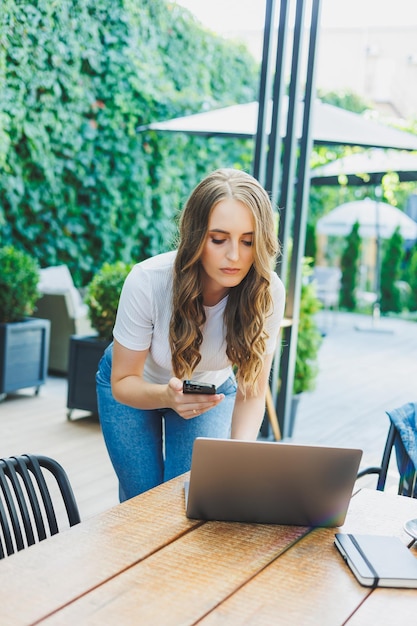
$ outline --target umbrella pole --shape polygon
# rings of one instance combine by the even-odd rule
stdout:
[[[375,279],[375,289],[376,299],[373,305],[372,318],[373,325],[379,324],[380,316],[381,285],[381,243],[380,228],[379,205],[379,201],[381,193],[380,187],[375,188],[376,204],[376,256]]]

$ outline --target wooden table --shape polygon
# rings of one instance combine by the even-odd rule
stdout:
[[[203,626],[253,624],[321,625],[388,625],[417,622],[417,590],[373,589],[360,586],[333,545],[335,529],[310,529],[303,527],[189,521],[184,514],[183,476],[109,510],[45,541],[0,562],[0,625],[46,624],[118,626],[137,625],[175,626],[198,623]],[[364,489],[353,496],[343,531],[398,535],[407,545],[411,540],[401,528],[406,520],[417,516],[417,500]]]

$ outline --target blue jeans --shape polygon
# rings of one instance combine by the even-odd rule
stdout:
[[[121,404],[113,398],[110,379],[112,362],[112,345],[110,345],[101,359],[96,377],[99,417],[104,438],[109,455],[119,481],[119,497],[121,502],[135,496],[189,470],[191,465],[193,443],[196,437],[228,438],[230,434],[231,420],[236,394],[236,382],[232,376],[218,388],[218,392],[225,394],[224,400],[210,411],[191,419],[184,419],[171,409],[140,410]]]

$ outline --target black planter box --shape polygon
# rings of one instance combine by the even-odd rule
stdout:
[[[98,414],[95,377],[100,359],[110,342],[93,336],[84,336],[74,335],[70,337],[68,379],[68,395],[67,399],[68,417],[70,420],[73,408],[88,411],[95,414]]]
[[[20,322],[6,323],[0,324],[0,394],[6,394],[24,388],[35,387],[37,394],[40,386],[46,382],[48,365],[50,326],[50,320],[29,318]]]

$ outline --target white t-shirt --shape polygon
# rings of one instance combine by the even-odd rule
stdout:
[[[144,376],[146,380],[156,383],[167,383],[173,375],[169,342],[169,328],[171,316],[173,276],[173,267],[176,250],[153,257],[135,265],[127,277],[122,290],[113,334],[115,339],[123,346],[129,349],[139,351],[150,349],[145,363]],[[223,316],[227,300],[227,296],[214,306],[205,308],[206,320],[203,329],[203,341],[200,348],[201,360],[193,374],[192,379],[220,386],[232,373],[232,365],[226,354],[226,332]],[[271,287],[274,306],[272,314],[266,319],[266,330],[269,336],[266,347],[266,353],[271,353],[275,351],[277,337],[284,312],[285,294],[283,285],[276,273],[272,272]]]

